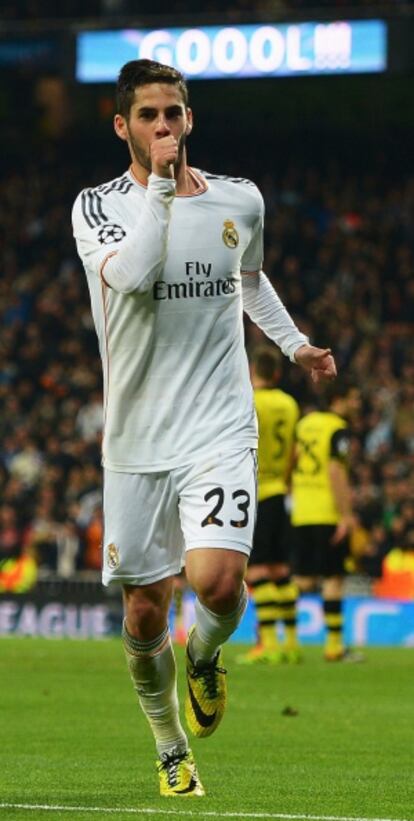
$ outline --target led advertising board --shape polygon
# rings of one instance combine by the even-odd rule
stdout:
[[[275,25],[208,26],[204,27],[99,31],[79,33],[77,37],[76,79],[86,83],[111,82],[115,80],[122,65],[132,59],[148,58],[177,67],[189,79],[213,79],[305,75],[344,74],[382,72],[387,69],[387,24],[380,20],[363,21],[315,22]]]

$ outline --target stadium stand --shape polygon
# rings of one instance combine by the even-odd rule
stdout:
[[[0,281],[1,342],[0,359],[1,448],[0,455],[0,554],[3,559],[32,551],[44,572],[54,571],[66,577],[79,568],[96,568],[100,521],[100,441],[102,422],[100,399],[100,367],[83,274],[70,237],[70,208],[75,190],[81,187],[82,168],[55,148],[42,170],[28,159],[27,166],[5,170],[1,181],[2,220],[2,275]],[[414,496],[414,424],[413,420],[414,362],[411,341],[414,318],[412,213],[414,202],[413,180],[391,181],[371,173],[360,179],[335,167],[320,171],[292,166],[281,175],[261,177],[259,165],[257,180],[265,194],[268,218],[266,269],[293,315],[318,344],[331,344],[341,369],[363,388],[364,407],[353,435],[352,460],[355,506],[360,523],[354,539],[355,565],[375,578],[380,574],[382,557],[393,547],[413,548],[412,506],[406,501]],[[313,399],[310,387],[300,371],[287,365],[283,385],[305,408]],[[261,340],[261,333],[247,323],[247,342],[250,347]],[[108,167],[108,179],[115,172]]]
[[[159,0],[155,3],[150,0],[140,0],[138,5],[135,0],[91,0],[86,4],[80,0],[60,0],[58,5],[51,0],[3,0],[0,19],[3,23],[24,21],[26,26],[36,26],[39,21],[50,21],[53,25],[56,21],[79,20],[91,20],[97,22],[109,19],[119,22],[128,18],[148,16],[154,17],[163,15],[163,25],[166,19],[176,16],[201,15],[205,17],[211,15],[219,16],[220,20],[226,19],[235,21],[255,15],[257,19],[274,18],[281,18],[287,15],[302,15],[312,12],[319,16],[325,13],[337,13],[352,10],[352,16],[372,16],[373,4],[371,0],[361,0],[353,3],[348,0],[254,0],[235,0],[225,5],[219,0],[193,0],[189,2],[185,0]],[[383,14],[401,9],[403,14],[405,8],[410,5],[409,0],[384,0],[378,6]]]
[[[70,208],[79,189],[124,171],[126,156],[104,141],[95,143],[85,128],[79,129],[74,98],[69,99],[64,122],[60,116],[47,118],[41,90],[23,67],[10,84],[2,82],[6,109],[12,97],[26,100],[13,117],[2,117],[4,153],[0,159],[0,321],[0,562],[28,554],[34,556],[43,576],[56,573],[66,579],[78,572],[97,571],[102,525],[100,507],[101,370],[85,280],[71,235]],[[286,305],[315,343],[332,346],[340,369],[363,388],[363,408],[352,439],[352,476],[358,527],[354,535],[354,570],[375,579],[381,575],[383,558],[396,548],[406,553],[414,549],[412,505],[407,500],[414,498],[414,355],[411,343],[414,319],[414,182],[395,146],[391,157],[379,134],[375,152],[362,154],[349,146],[343,163],[321,151],[303,152],[301,138],[264,172],[262,153],[249,152],[248,172],[264,193],[267,212],[265,268]],[[58,4],[23,0],[2,5],[2,20],[84,16],[85,6],[75,2]],[[202,146],[203,165],[219,172],[246,173],[246,164],[233,157],[233,135],[221,144],[220,168],[213,156],[209,159],[208,134]],[[300,371],[286,363],[282,387],[296,397],[304,411],[314,400],[313,390]],[[88,4],[88,16],[104,14],[117,6],[128,14],[131,4],[97,2]],[[247,348],[264,341],[260,332],[246,321]],[[306,10],[309,4],[293,0],[276,6]],[[252,6],[241,0],[230,6],[234,13]],[[104,123],[95,124],[108,132],[111,107]],[[207,10],[214,12],[218,4],[211,0]],[[174,9],[186,11],[185,4],[176,3]]]

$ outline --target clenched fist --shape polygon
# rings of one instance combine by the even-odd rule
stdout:
[[[171,134],[154,140],[150,145],[150,153],[152,169],[153,173],[161,177],[168,178],[174,178],[174,164],[178,157],[178,142]]]

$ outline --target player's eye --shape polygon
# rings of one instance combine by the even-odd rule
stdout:
[[[183,116],[183,113],[181,109],[177,107],[166,112],[166,117],[169,119],[177,119]]]

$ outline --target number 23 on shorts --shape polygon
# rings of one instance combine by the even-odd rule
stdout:
[[[225,501],[225,490],[221,487],[214,487],[204,495],[204,501],[211,504],[211,508],[205,517],[201,520],[201,527],[207,527],[210,525],[215,525],[219,527],[223,527],[225,523],[221,516]],[[239,528],[243,528],[247,526],[249,522],[249,512],[251,500],[250,495],[245,489],[238,489],[231,493],[231,499],[233,500],[235,513],[234,518],[230,518],[229,523],[232,527]]]

